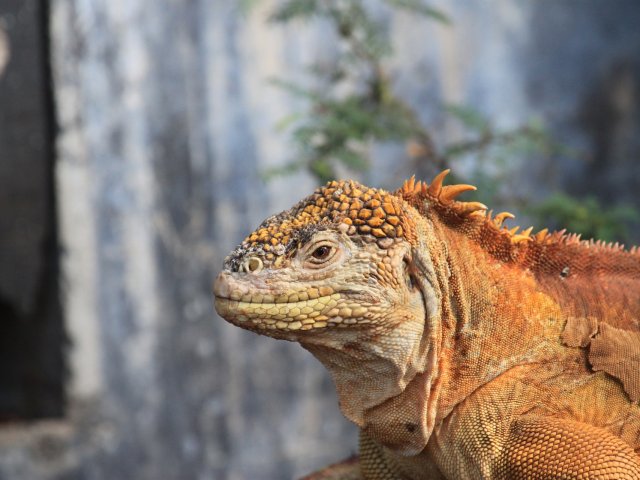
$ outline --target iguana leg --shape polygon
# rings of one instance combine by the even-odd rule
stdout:
[[[494,471],[496,480],[529,480],[556,479],[613,480],[640,480],[640,457],[625,442],[603,429],[574,421],[552,418],[526,416],[514,421],[511,427],[501,455],[497,459]]]

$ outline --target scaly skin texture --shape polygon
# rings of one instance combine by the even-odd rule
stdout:
[[[441,186],[446,170],[429,185],[410,179],[394,194],[349,181],[331,182],[289,210],[268,219],[229,256],[214,285],[216,311],[229,322],[254,332],[299,343],[329,368],[335,382],[343,414],[361,429],[360,464],[337,466],[316,478],[415,479],[640,479],[640,252],[556,232],[518,232],[501,227],[509,213],[492,216],[481,203],[456,201],[458,194],[474,188],[467,185]]]

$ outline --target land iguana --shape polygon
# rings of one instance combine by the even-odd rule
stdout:
[[[506,212],[493,215],[482,203],[457,201],[458,194],[476,188],[469,185],[442,186],[447,169],[428,184],[410,179],[394,193],[348,181],[332,181],[287,211],[268,218],[229,255],[213,286],[217,313],[236,326],[275,338],[298,342],[328,368],[334,380],[343,414],[360,428],[359,460],[312,478],[417,479],[640,479],[640,251],[560,232],[508,229],[501,224],[513,215]]]

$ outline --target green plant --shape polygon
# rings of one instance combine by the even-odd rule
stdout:
[[[309,104],[308,113],[289,116],[279,127],[291,128],[291,134],[297,149],[297,159],[279,168],[270,170],[267,175],[287,173],[305,167],[322,183],[334,177],[336,164],[341,164],[352,170],[360,171],[368,169],[367,147],[372,142],[402,141],[423,135],[424,129],[413,110],[394,93],[382,64],[383,59],[392,54],[391,40],[383,27],[373,17],[360,0],[288,0],[281,4],[271,16],[273,22],[288,22],[296,19],[323,18],[330,22],[345,48],[337,62],[330,66],[312,65],[309,71],[321,78],[322,88],[313,89],[301,87],[282,79],[274,79],[273,83],[293,94],[305,98]],[[449,23],[446,15],[416,0],[385,0],[389,8],[404,9],[442,23]],[[346,95],[337,86],[350,86]]]
[[[266,172],[268,176],[288,173],[305,167],[321,183],[335,176],[335,168],[339,164],[356,171],[366,170],[369,165],[367,147],[373,142],[407,142],[413,163],[429,163],[437,169],[447,168],[452,161],[468,153],[473,153],[482,158],[492,154],[495,159],[498,153],[510,149],[531,150],[538,146],[545,148],[549,143],[541,125],[532,123],[509,131],[497,132],[488,120],[469,107],[450,105],[433,107],[444,108],[445,112],[462,123],[470,138],[437,149],[428,128],[421,124],[417,114],[393,89],[383,62],[394,53],[387,30],[373,16],[360,0],[286,0],[272,13],[271,20],[277,23],[322,18],[329,21],[345,47],[337,62],[330,66],[311,65],[310,72],[321,81],[322,88],[305,88],[282,79],[273,79],[273,84],[307,100],[309,107],[307,112],[290,116],[280,123],[280,128],[289,128],[296,147],[296,160]],[[387,8],[407,10],[433,21],[446,25],[452,24],[444,13],[417,0],[383,0]],[[345,84],[352,87],[348,95],[338,93]]]
[[[563,193],[555,193],[545,200],[526,209],[527,213],[539,220],[541,224],[546,224],[553,228],[565,228],[569,231],[582,234],[584,238],[595,238],[607,241],[617,241],[628,242],[632,240],[629,227],[630,224],[640,222],[640,214],[634,209],[627,205],[618,205],[610,207],[605,207],[594,197],[590,196],[580,199],[575,198]]]
[[[393,55],[392,43],[386,28],[361,0],[284,0],[272,13],[271,20],[277,24],[321,18],[330,23],[343,47],[337,60],[332,65],[311,65],[308,69],[318,87],[303,87],[282,78],[272,79],[272,84],[305,100],[308,106],[306,111],[293,114],[283,119],[277,127],[281,130],[289,130],[296,149],[295,160],[264,172],[267,178],[306,168],[321,184],[335,177],[338,164],[352,171],[366,171],[369,167],[369,146],[375,142],[406,143],[408,156],[404,161],[411,171],[421,172],[426,164],[434,171],[450,167],[452,163],[464,163],[468,168],[463,169],[479,188],[478,199],[488,204],[519,204],[523,210],[542,224],[564,225],[577,232],[603,239],[628,239],[628,224],[638,220],[637,212],[625,205],[606,209],[593,198],[579,200],[564,194],[557,194],[542,202],[526,197],[513,198],[513,189],[503,188],[523,162],[559,155],[577,156],[553,139],[540,119],[534,119],[516,128],[505,130],[497,128],[489,118],[466,105],[432,105],[462,126],[463,139],[440,147],[432,138],[430,129],[421,123],[415,110],[395,92],[385,68],[385,61]],[[389,10],[403,9],[444,25],[451,25],[451,21],[443,12],[427,5],[421,0],[380,0]],[[467,183],[469,179],[457,178],[460,182]],[[253,3],[259,0],[242,0]]]

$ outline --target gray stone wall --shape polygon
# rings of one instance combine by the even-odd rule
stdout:
[[[326,25],[313,21],[276,27],[264,21],[274,2],[261,1],[247,14],[238,2],[195,0],[51,0],[50,5],[50,52],[54,76],[56,115],[56,174],[65,322],[70,341],[67,417],[26,425],[0,426],[0,479],[292,479],[356,451],[356,429],[341,417],[331,381],[318,363],[298,346],[259,337],[224,324],[212,311],[210,285],[226,253],[263,218],[290,205],[313,188],[313,179],[302,173],[264,183],[261,171],[292,158],[291,142],[274,127],[281,118],[305,105],[267,84],[270,76],[305,79],[301,68],[315,58],[331,59],[338,47]],[[562,141],[585,147],[594,157],[581,162],[557,158],[554,164],[522,166],[519,181],[542,195],[550,189],[549,179],[576,192],[594,191],[607,201],[626,199],[638,205],[638,80],[640,8],[632,1],[615,0],[608,9],[597,0],[578,1],[434,0],[454,20],[452,28],[430,24],[403,13],[385,18],[398,52],[389,65],[396,87],[417,109],[441,143],[461,136],[458,127],[431,108],[437,103],[465,103],[479,109],[504,128],[516,126],[537,114],[546,118]],[[373,146],[373,169],[361,177],[373,184],[393,188],[409,171],[401,147]]]

